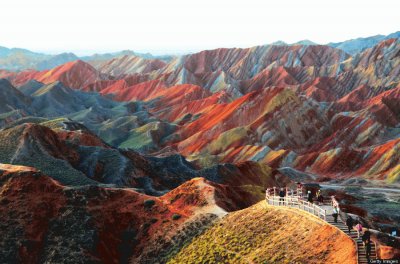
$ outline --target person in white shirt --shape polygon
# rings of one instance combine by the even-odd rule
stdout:
[[[334,206],[333,210],[333,214],[332,215],[334,218],[334,222],[337,223],[337,219],[339,214],[339,210],[337,206]]]

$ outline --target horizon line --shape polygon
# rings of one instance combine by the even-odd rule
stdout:
[[[11,47],[0,45],[0,47],[11,49],[21,49],[30,51],[35,53],[39,53],[47,55],[57,55],[67,53],[71,53],[79,57],[92,56],[98,54],[100,55],[105,54],[120,53],[118,52],[129,51],[141,54],[147,54],[155,56],[179,56],[196,53],[207,50],[221,49],[226,48],[238,48],[242,49],[255,47],[260,46],[274,45],[274,43],[279,43],[280,41],[284,45],[293,45],[303,41],[309,41],[317,45],[328,45],[334,43],[338,43],[360,39],[364,39],[369,38],[382,36],[384,37],[394,33],[400,32],[400,30],[385,35],[381,33],[367,36],[356,37],[339,41],[332,41],[325,43],[319,43],[312,40],[306,38],[299,40],[295,42],[289,42],[282,40],[278,40],[268,43],[252,45],[237,45],[239,46],[231,45],[227,45],[198,47],[194,47],[183,49],[175,48],[157,49],[159,48],[152,49],[136,48],[124,48],[116,49],[112,48],[108,49],[95,49],[91,50],[85,49],[75,49],[73,48],[69,50],[57,49],[26,48],[21,46]]]

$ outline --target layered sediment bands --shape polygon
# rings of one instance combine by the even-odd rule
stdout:
[[[324,45],[272,45],[241,49],[215,49],[177,57],[167,62],[130,56],[124,56],[105,61],[86,63],[79,61],[68,63],[47,71],[0,72],[0,76],[8,79],[17,89],[4,85],[14,94],[4,101],[2,124],[6,125],[29,116],[47,117],[53,112],[83,123],[110,145],[133,149],[149,154],[164,155],[170,153],[181,153],[200,167],[212,166],[221,162],[234,163],[246,161],[256,161],[275,167],[293,167],[302,170],[328,174],[332,177],[363,176],[380,179],[395,179],[396,156],[391,157],[386,169],[370,159],[375,150],[398,139],[398,127],[400,120],[399,76],[400,68],[400,42],[395,39],[387,39],[373,47],[351,56],[340,50]],[[337,153],[345,153],[356,160],[364,170],[351,163],[341,163],[334,159]],[[70,87],[52,86],[41,88],[39,82],[46,83],[56,81]],[[41,109],[44,100],[58,102],[47,109]],[[18,93],[18,88],[25,94]],[[83,107],[77,105],[78,100]]]
[[[203,213],[198,214],[210,219],[204,219],[204,225],[216,217],[213,213],[211,196],[198,201],[187,201],[184,205],[176,206],[177,202],[166,202],[162,199],[144,195],[131,190],[118,189],[89,186],[79,188],[65,187],[55,181],[32,168],[6,165],[0,165],[0,212],[1,217],[0,224],[3,231],[0,241],[2,245],[2,253],[0,259],[2,263],[19,262],[58,262],[68,260],[76,262],[81,261],[95,263],[107,262],[112,263],[128,262],[130,258],[140,258],[154,248],[161,237],[165,237],[164,246],[171,243],[170,241],[185,224],[194,221],[190,219],[197,210],[203,209]],[[212,187],[205,183],[197,190],[207,194],[202,189]],[[162,252],[163,247],[157,249]],[[175,194],[180,196],[177,190]],[[179,214],[179,218],[173,216]]]
[[[265,205],[263,201],[249,208],[232,213],[214,225],[205,232],[183,247],[168,263],[189,263],[201,260],[205,262],[252,263],[276,262],[325,263],[357,263],[357,253],[352,240],[347,235],[323,221],[295,209],[282,208],[275,208]]]
[[[127,263],[131,261],[135,263],[146,263],[160,261],[166,262],[171,256],[171,252],[178,252],[180,248],[212,224],[215,220],[233,210],[244,208],[260,200],[264,193],[264,188],[256,189],[246,187],[223,185],[208,181],[203,178],[195,178],[184,183],[175,189],[160,197],[154,197],[140,193],[132,189],[105,187],[91,185],[79,187],[66,187],[34,168],[29,167],[0,164],[0,225],[4,231],[0,239],[2,247],[1,262],[58,262],[68,260],[76,262],[81,261],[95,263]],[[277,184],[269,175],[265,180],[265,184]]]
[[[90,65],[82,61],[78,60],[77,61],[69,62],[52,69],[48,70],[40,71],[34,71],[34,70],[15,73],[10,74],[8,77],[15,86],[20,86],[26,83],[30,80],[35,80],[47,84],[58,81],[71,88],[80,89],[83,87],[103,78],[104,78],[97,70]]]
[[[157,70],[164,68],[166,66],[166,62],[156,59],[146,59],[139,57],[126,55],[121,57],[112,59],[104,62],[103,61],[91,63],[96,67],[97,71],[98,70],[102,73],[116,77],[122,77],[131,74],[137,73],[141,73],[145,74]]]

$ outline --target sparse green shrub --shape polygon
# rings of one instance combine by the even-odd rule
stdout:
[[[181,218],[181,215],[177,214],[173,214],[172,217],[173,220],[177,220]]]
[[[145,200],[144,202],[144,206],[146,210],[148,210],[152,208],[155,204],[155,201],[150,199],[151,200]]]

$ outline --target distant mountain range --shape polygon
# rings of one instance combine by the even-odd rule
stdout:
[[[0,71],[0,77],[8,79],[9,83],[4,83],[0,122],[7,125],[24,117],[33,116],[43,118],[68,118],[82,123],[110,145],[122,148],[130,148],[147,154],[168,152],[179,153],[193,161],[200,167],[213,166],[222,163],[237,163],[250,160],[264,163],[277,168],[289,166],[299,171],[310,171],[319,175],[344,178],[360,176],[369,179],[379,179],[392,183],[400,181],[396,165],[400,158],[393,153],[380,160],[382,150],[400,146],[397,128],[400,123],[399,98],[400,93],[399,58],[400,40],[388,39],[353,56],[339,49],[324,45],[268,45],[242,49],[237,48],[208,50],[175,58],[168,62],[158,59],[146,59],[132,55],[126,55],[106,60],[94,60],[87,62],[80,60],[65,63],[50,70]],[[358,166],[348,162],[356,158]],[[115,102],[128,102],[121,105]],[[368,145],[369,155],[365,152]]]
[[[284,46],[289,45],[287,46],[298,45],[306,45],[304,46],[311,45],[319,45],[319,44],[309,40],[305,39],[306,40],[303,40],[293,43],[290,44],[283,41],[277,41],[270,44],[271,45],[280,45]]]
[[[340,201],[344,212],[358,215],[371,229],[399,227],[400,217],[397,201],[382,196],[354,197],[345,192],[367,184],[387,188],[400,186],[400,39],[385,37],[374,45],[380,37],[342,42],[339,48],[328,45],[317,45],[307,40],[289,45],[282,43],[245,48],[220,48],[174,57],[158,57],[126,51],[110,54],[98,54],[80,58],[70,52],[53,56],[17,49],[1,48],[2,60],[11,70],[0,68],[0,263],[182,263],[203,262],[245,263],[245,255],[253,262],[356,263],[354,244],[344,233],[306,213],[302,216],[279,207],[272,208],[264,203],[236,212],[265,199],[265,191],[269,186],[296,187],[299,180],[310,190],[319,183],[358,187],[352,188],[323,190],[325,198],[335,195]],[[391,258],[400,256],[400,252],[377,245],[378,254],[393,252]],[[361,51],[352,55],[347,48]],[[279,245],[277,250],[271,250],[271,245]]]
[[[159,59],[168,62],[175,57],[171,55],[167,55],[155,56],[149,53],[138,53],[128,50],[112,53],[95,54],[88,56],[83,56],[79,57],[72,53],[64,53],[53,55],[35,52],[19,48],[8,48],[0,46],[0,69],[4,69],[8,70],[17,71],[28,69],[43,70],[50,69],[68,62],[77,60],[79,59],[86,62],[95,61],[103,61],[128,55],[140,57],[144,59]],[[353,55],[373,46],[382,41],[387,39],[400,37],[400,31],[387,35],[378,35],[369,37],[353,39],[341,42],[325,44],[342,50],[352,55]],[[277,41],[269,45],[320,45],[310,40],[302,40],[295,43],[289,44],[282,41]]]
[[[3,69],[15,71],[19,71],[29,69],[40,70],[44,70],[53,68],[68,62],[74,61],[79,59],[85,61],[103,61],[128,55],[133,56],[137,56],[146,59],[160,59],[165,61],[169,61],[174,57],[169,55],[155,56],[149,53],[138,53],[128,50],[113,53],[95,54],[88,56],[79,57],[73,53],[63,53],[55,55],[52,55],[30,51],[25,49],[0,47],[0,69]]]
[[[342,42],[332,42],[325,45],[340,49],[344,51],[349,54],[354,55],[361,52],[366,49],[374,46],[380,42],[387,39],[396,38],[400,38],[400,31],[386,35],[379,35],[368,37],[362,37],[354,39],[347,40]],[[302,40],[291,44],[289,44],[283,41],[277,41],[270,44],[271,45],[321,45],[309,40]]]
[[[368,48],[370,48],[374,46],[380,42],[387,39],[396,38],[400,38],[400,31],[387,35],[378,35],[369,37],[353,39],[341,42],[333,43],[328,43],[327,45],[344,50],[346,52],[353,55],[362,51]]]

